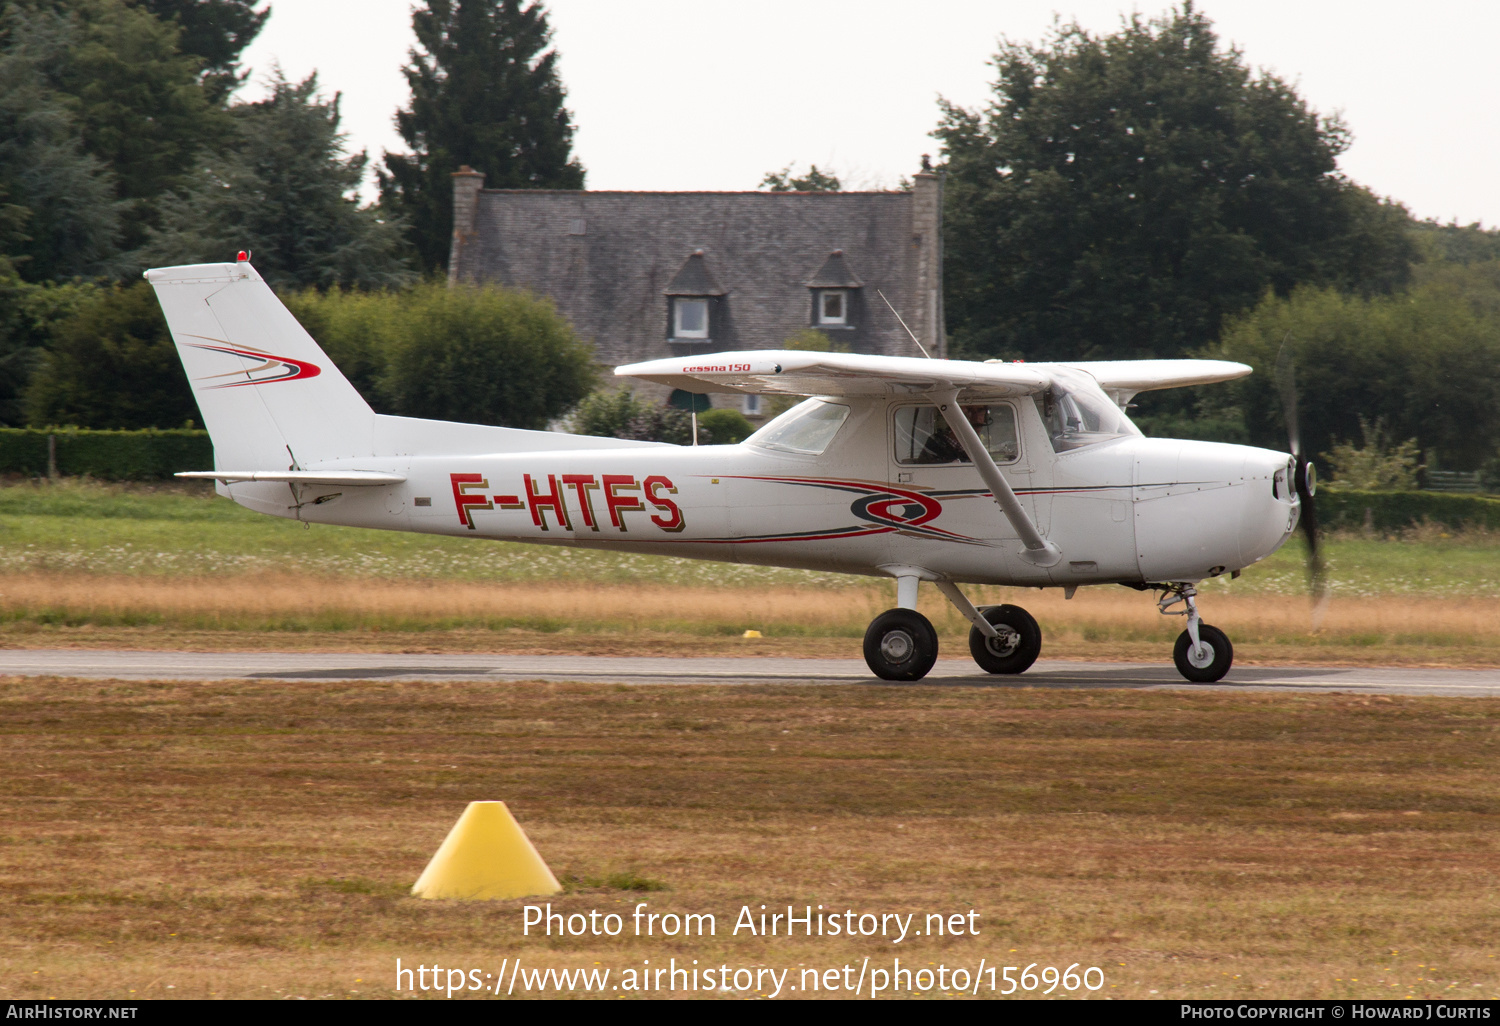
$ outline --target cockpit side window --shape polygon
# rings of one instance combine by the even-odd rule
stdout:
[[[933,405],[917,406],[898,406],[894,414],[897,463],[904,465],[936,465],[969,462],[968,455],[939,410]],[[1015,411],[1009,404],[963,405],[962,410],[996,463],[1013,463],[1019,456]]]
[[[1053,372],[1053,384],[1049,389],[1034,396],[1038,410],[1046,426],[1054,451],[1062,452],[1124,436],[1137,436],[1141,433],[1093,380],[1082,372],[1059,369]]]

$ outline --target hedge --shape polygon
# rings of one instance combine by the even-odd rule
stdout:
[[[1398,531],[1426,520],[1453,528],[1472,527],[1500,529],[1500,499],[1474,495],[1420,491],[1392,492],[1357,491],[1328,487],[1318,491],[1315,502],[1320,527],[1358,530],[1366,526],[1366,511],[1369,511],[1369,526],[1380,532]]]
[[[116,430],[0,428],[0,473],[46,476],[48,472],[48,436],[56,438],[56,473],[66,476],[89,476],[104,480],[167,480],[177,471],[213,469],[213,447],[206,430]]]

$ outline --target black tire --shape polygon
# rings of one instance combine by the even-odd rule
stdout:
[[[1209,683],[1218,681],[1226,675],[1233,663],[1233,648],[1227,636],[1218,628],[1205,624],[1199,624],[1200,641],[1210,650],[1205,656],[1201,653],[1197,659],[1190,659],[1191,639],[1186,629],[1180,634],[1175,644],[1173,657],[1177,669],[1185,679],[1197,683]]]
[[[987,621],[998,628],[1000,637],[992,639],[983,634],[977,627],[970,627],[969,646],[972,656],[981,669],[993,674],[1019,674],[1031,667],[1041,651],[1042,638],[1039,626],[1033,617],[1021,607],[1010,605],[981,608],[981,613]]]
[[[877,616],[867,629],[863,649],[867,665],[880,678],[896,681],[913,681],[922,679],[933,667],[938,653],[938,637],[928,618],[913,610],[891,609]]]

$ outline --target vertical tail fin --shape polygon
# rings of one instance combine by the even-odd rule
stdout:
[[[374,412],[245,259],[237,263],[191,265],[147,270],[144,276],[154,287],[215,450],[215,470],[274,470],[340,458],[371,455]]]

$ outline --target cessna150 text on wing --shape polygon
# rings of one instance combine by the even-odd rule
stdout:
[[[384,416],[373,411],[241,255],[239,262],[148,270],[215,448],[215,470],[178,475],[216,480],[218,491],[251,510],[308,522],[640,552],[891,577],[896,581],[896,606],[871,622],[863,648],[871,671],[888,680],[920,680],[937,658],[937,633],[916,607],[919,582],[930,581],[971,621],[970,651],[982,670],[1009,675],[1027,670],[1041,650],[1041,631],[1026,610],[1012,604],[976,609],[959,589],[963,583],[1055,588],[1114,583],[1162,593],[1159,608],[1187,616],[1173,656],[1182,675],[1199,683],[1221,679],[1233,661],[1229,638],[1198,618],[1195,585],[1203,579],[1237,571],[1272,554],[1292,533],[1310,489],[1300,460],[1273,451],[1236,445],[1144,438],[1122,410],[1142,390],[1229,380],[1251,372],[1242,364],[1196,360],[1018,364],[782,351],[748,351],[659,360],[622,367],[615,372],[696,392],[767,393],[810,397],[738,445],[682,446]]]

